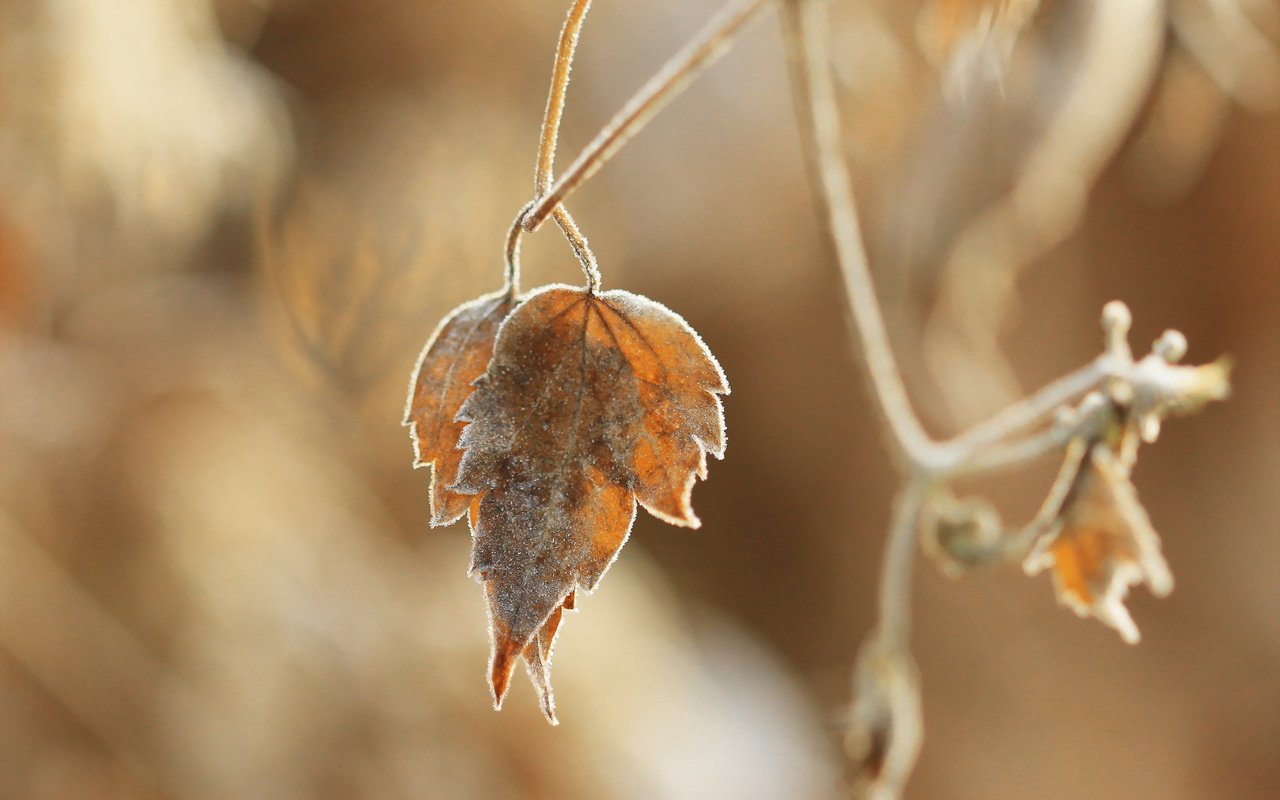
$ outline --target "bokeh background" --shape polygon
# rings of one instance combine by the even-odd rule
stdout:
[[[407,379],[421,344],[451,307],[499,285],[505,227],[527,198],[562,0],[10,0],[0,5],[0,799],[193,798],[832,798],[844,791],[841,731],[856,646],[872,624],[878,564],[894,479],[848,333],[845,298],[807,187],[777,19],[767,15],[570,202],[601,259],[606,283],[663,301],[698,328],[730,378],[728,454],[693,495],[704,528],[681,531],[641,515],[625,554],[562,629],[554,670],[562,726],[547,727],[523,678],[499,714],[489,708],[483,592],[467,576],[467,531],[427,528],[429,474],[414,471],[401,416]],[[1169,326],[1187,333],[1193,362],[1231,353],[1237,362],[1232,400],[1174,424],[1143,453],[1135,476],[1178,582],[1168,600],[1132,595],[1140,647],[1056,606],[1048,580],[1006,565],[951,580],[920,560],[914,643],[924,684],[926,743],[909,795],[932,798],[1273,798],[1280,794],[1280,124],[1274,4],[1186,0],[1149,4],[1168,19],[1102,2],[843,2],[833,3],[833,50],[868,237],[900,357],[931,431],[947,435],[1099,352],[1099,308],[1116,297],[1132,306],[1139,349]],[[715,2],[599,3],[587,22],[569,100],[562,163],[714,12]],[[1049,462],[978,484],[1015,520],[1034,513],[1057,466]],[[574,260],[550,227],[526,243],[525,284],[579,280]]]

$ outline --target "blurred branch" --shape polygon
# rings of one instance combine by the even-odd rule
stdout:
[[[1027,398],[1008,407],[989,419],[974,426],[939,446],[937,471],[944,474],[958,469],[977,470],[980,457],[987,470],[998,465],[1029,460],[1052,450],[1052,439],[1045,441],[1043,450],[1032,448],[1021,458],[1008,452],[992,461],[989,451],[1013,435],[1042,422],[1065,404],[1095,388],[1109,375],[1116,372],[1113,360],[1104,354],[1080,369],[1049,384]]]
[[[375,240],[373,226],[358,219],[336,196],[313,189],[301,195],[275,226],[263,214],[258,222],[257,238],[262,267],[288,331],[302,356],[328,380],[352,398],[362,397],[370,386],[382,377],[394,357],[416,334],[412,326],[387,324],[390,316],[406,322],[412,313],[397,300],[406,295],[417,272],[407,269],[419,256],[422,245],[417,233],[394,245]]]
[[[975,109],[977,113],[1007,113],[1044,119],[1004,191],[982,204],[957,232],[941,257],[940,288],[944,299],[924,333],[924,346],[935,383],[948,387],[946,403],[952,416],[967,422],[990,411],[984,398],[993,386],[1001,386],[1002,404],[1011,401],[1021,390],[997,338],[1016,301],[1017,278],[1024,268],[1067,237],[1081,221],[1091,188],[1120,148],[1141,112],[1159,69],[1165,38],[1166,4],[1160,0],[1134,0],[1124,3],[1088,0],[1045,12],[1053,21],[1039,43],[1030,40],[1017,49],[1019,75],[1009,76],[989,105]],[[962,117],[976,113],[961,101],[951,100],[947,106]],[[1037,73],[1057,78],[1028,80]]]
[[[830,231],[853,312],[853,319],[864,354],[868,379],[891,436],[890,442],[901,467],[908,471],[927,460],[931,444],[911,406],[889,344],[883,316],[878,305],[861,232],[851,182],[842,149],[842,133],[837,102],[829,65],[825,29],[828,24],[824,5],[790,0],[784,4],[784,18],[792,53],[789,65],[797,71],[798,103],[813,176],[821,191],[819,195],[826,209]]]
[[[879,599],[879,620],[876,631],[864,641],[856,677],[856,697],[849,738],[851,755],[857,760],[868,790],[894,798],[913,766],[920,743],[919,696],[915,680],[903,680],[909,660],[910,590],[919,517],[928,486],[923,467],[933,446],[912,409],[890,347],[863,244],[852,187],[843,152],[839,112],[828,60],[825,5],[789,0],[782,6],[802,132],[805,136],[810,167],[828,217],[829,229],[849,298],[872,392],[890,435],[890,443],[907,480],[897,499],[883,561]]]
[[[881,574],[878,626],[864,641],[855,674],[855,702],[848,740],[849,753],[857,760],[866,796],[880,800],[898,799],[918,755],[921,735],[919,688],[909,650],[910,600],[915,548],[925,505],[946,493],[948,482],[967,474],[1027,462],[1075,442],[1106,443],[1119,423],[1125,429],[1118,444],[1118,459],[1102,453],[1089,466],[1106,472],[1106,492],[1097,496],[1126,502],[1128,533],[1140,526],[1146,555],[1135,564],[1128,549],[1093,554],[1106,590],[1101,599],[1077,598],[1076,611],[1091,613],[1121,631],[1127,640],[1136,641],[1136,631],[1119,601],[1128,585],[1164,567],[1154,535],[1126,480],[1138,440],[1155,441],[1164,414],[1189,411],[1226,394],[1226,364],[1195,368],[1176,366],[1187,349],[1180,333],[1167,331],[1146,358],[1135,362],[1127,340],[1131,320],[1128,309],[1117,300],[1103,309],[1106,351],[1092,362],[947,442],[934,442],[923,429],[903,385],[878,302],[859,223],[856,202],[844,153],[840,117],[827,48],[829,25],[824,4],[814,0],[786,0],[783,15],[798,112],[812,174],[846,288],[872,394],[884,420],[904,481],[895,501]],[[969,519],[947,520],[951,527],[968,528],[969,545],[998,546],[1006,556],[1034,537],[1052,546],[1042,535],[1044,519],[1010,541],[988,535],[993,519],[979,503],[969,505]],[[1112,509],[1068,509],[1066,491],[1079,485],[1079,463],[1054,485],[1059,501],[1050,504],[1057,532],[1062,530],[1061,514],[1076,514],[1113,523]],[[1091,405],[1098,413],[1063,414],[1070,401],[1100,386],[1106,395]],[[1056,413],[1060,424],[1018,440],[1013,438]],[[994,554],[970,547],[970,564],[993,560]],[[1168,580],[1147,579],[1154,591],[1167,591]]]

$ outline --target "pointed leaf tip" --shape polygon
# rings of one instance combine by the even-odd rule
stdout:
[[[490,669],[490,685],[495,710],[500,710],[509,688],[517,657],[522,649],[520,645],[509,638],[498,641],[494,648]]]

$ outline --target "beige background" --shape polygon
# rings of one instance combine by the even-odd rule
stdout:
[[[699,330],[730,378],[728,454],[693,495],[704,528],[690,533],[642,515],[617,566],[564,626],[554,671],[562,726],[547,728],[522,677],[500,715],[488,708],[482,591],[466,578],[466,530],[427,530],[428,473],[410,471],[410,443],[398,420],[415,352],[449,308],[498,286],[503,231],[530,193],[534,151],[561,2],[225,2],[209,18],[199,2],[178,3],[170,17],[127,3],[114,19],[66,18],[13,7],[0,13],[6,70],[0,130],[0,508],[0,798],[834,797],[840,777],[839,730],[855,648],[872,623],[878,559],[894,480],[847,332],[845,302],[807,191],[776,19],[757,21],[726,58],[650,126],[570,203],[600,256],[606,284],[665,302]],[[951,581],[920,561],[914,641],[924,684],[926,743],[909,795],[920,798],[1272,798],[1280,789],[1280,425],[1280,117],[1229,109],[1201,174],[1180,197],[1155,204],[1133,178],[1131,140],[1101,178],[1080,229],[1025,269],[1001,340],[1022,383],[1032,388],[1091,358],[1101,345],[1097,313],[1113,297],[1133,308],[1137,348],[1171,326],[1187,333],[1192,361],[1234,356],[1236,396],[1192,419],[1175,421],[1142,456],[1135,477],[1178,583],[1165,602],[1136,589],[1130,604],[1145,641],[1137,648],[1056,606],[1047,579],[1000,567]],[[587,22],[566,118],[562,163],[712,11],[714,3],[601,3]],[[851,102],[873,253],[885,252],[893,174],[920,97]],[[911,378],[936,433],[953,431],[924,372],[911,326],[921,298],[898,292],[887,301]],[[579,280],[568,251],[549,228],[527,242],[526,285]],[[986,484],[1012,514],[1032,513],[1055,469],[1049,461]],[[856,74],[866,43],[845,13],[834,27],[839,68]]]

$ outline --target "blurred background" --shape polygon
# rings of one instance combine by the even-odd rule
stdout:
[[[640,292],[675,309],[700,331],[730,377],[728,454],[693,495],[704,528],[692,533],[643,516],[601,590],[565,620],[554,667],[561,727],[547,727],[523,678],[497,715],[487,695],[484,594],[469,578],[466,528],[428,529],[428,473],[414,470],[401,418],[407,379],[423,341],[452,306],[500,286],[503,233],[531,192],[534,155],[563,0],[10,0],[0,4],[0,799],[193,798],[833,798],[844,790],[841,738],[855,648],[872,623],[878,566],[894,479],[848,333],[845,301],[806,182],[777,20],[768,14],[569,203],[599,254],[607,286]],[[924,685],[926,745],[908,793],[921,798],[1273,798],[1280,794],[1280,303],[1280,8],[1266,0],[1170,0],[1161,3],[843,0],[832,4],[833,51],[870,246],[903,367],[931,431],[948,435],[1100,352],[1099,309],[1117,297],[1132,306],[1139,352],[1167,326],[1187,333],[1194,363],[1233,354],[1236,396],[1166,430],[1142,455],[1135,477],[1178,583],[1170,599],[1130,598],[1144,640],[1138,648],[1056,606],[1049,583],[1008,565],[950,580],[920,560],[915,646]],[[717,8],[718,2],[597,3],[584,31],[566,116],[562,164]],[[1017,521],[1036,510],[1057,467],[1051,461],[976,485]],[[581,279],[567,248],[550,227],[526,242],[525,285]]]

